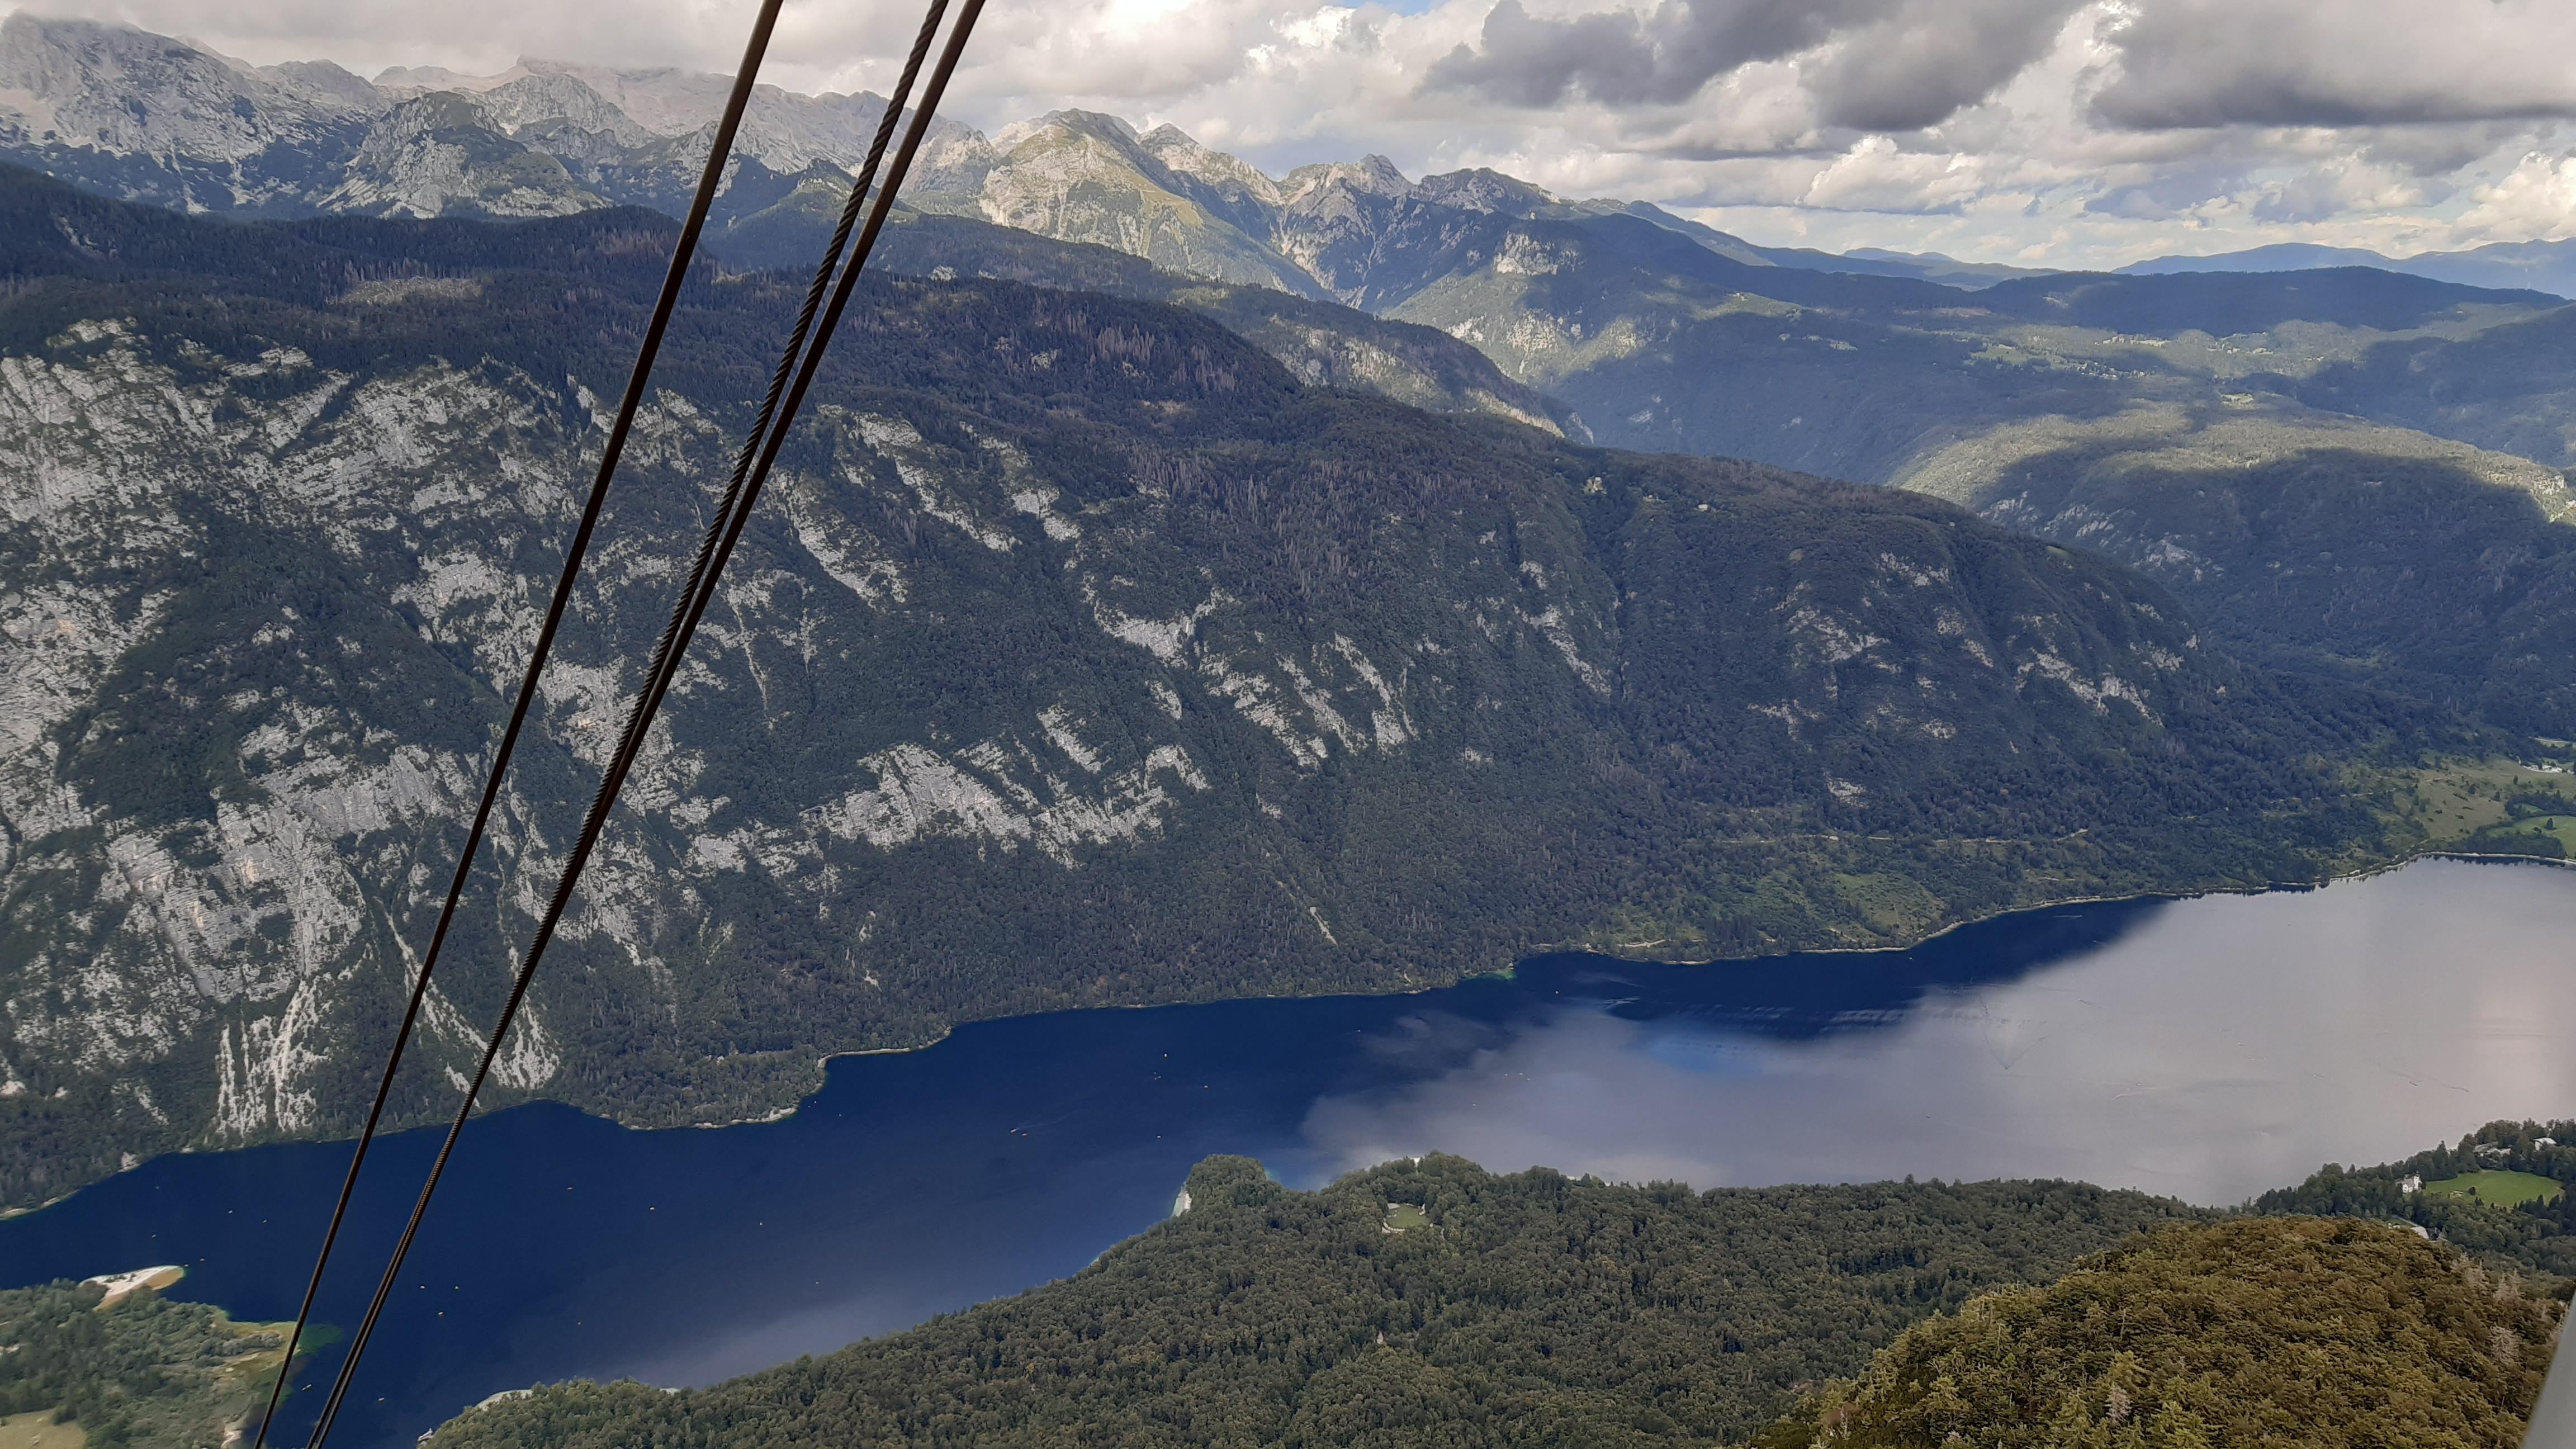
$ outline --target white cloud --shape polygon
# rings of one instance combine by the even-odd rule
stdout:
[[[2097,109],[2112,123],[2137,127],[2205,127],[2237,124],[2334,126],[2576,114],[2576,8],[2561,0],[2235,0],[2141,0],[2123,8],[2115,76],[2097,97]]]
[[[2461,218],[2461,229],[2495,242],[2576,237],[2576,155],[2527,154],[2505,177],[2472,191],[2473,203]]]
[[[1900,151],[1888,137],[1871,135],[1819,172],[1800,200],[1803,205],[1827,209],[1895,212],[1956,210],[1990,191],[1983,160],[1966,155]]]

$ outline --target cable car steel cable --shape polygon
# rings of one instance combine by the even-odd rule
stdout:
[[[689,605],[702,589],[726,519],[733,515],[749,482],[812,329],[873,186],[886,149],[949,0],[930,0],[919,32],[814,275],[753,424],[744,439],[726,488],[694,560],[685,586],[655,650],[642,693],[652,695],[654,711],[677,663],[674,641],[687,620],[695,628]],[[621,736],[616,759],[641,749],[641,732]],[[638,731],[637,716],[630,714],[627,729]],[[649,725],[650,710],[641,717]]]
[[[628,774],[793,423],[922,142],[981,10],[984,0],[965,0],[900,147],[811,340],[803,346],[791,384],[774,410],[764,402],[765,428],[755,427],[741,456],[756,459],[746,475],[741,466],[701,545],[699,561],[633,705],[617,754],[612,761],[467,1090],[333,1385],[306,1449],[321,1449],[453,1151]],[[891,99],[870,159],[876,160],[902,111],[903,94],[926,49],[946,0],[934,0],[901,90]],[[862,174],[854,183],[851,214],[868,194],[871,177]],[[799,358],[799,336],[792,336],[778,375],[784,376],[788,359]],[[833,257],[828,251],[815,288],[831,273]],[[812,294],[796,332],[806,330]],[[846,224],[835,231],[835,247],[847,235]]]
[[[309,1278],[266,1409],[261,1415],[253,1449],[263,1448],[368,1153],[378,1133],[400,1063],[415,1030],[431,980],[494,809],[574,585],[582,569],[611,484],[711,208],[784,0],[763,0],[689,211],[685,218],[577,526],[459,857]]]

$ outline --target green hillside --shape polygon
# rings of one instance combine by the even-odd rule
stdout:
[[[2558,1229],[2527,1212],[2435,1203],[2436,1219],[2477,1240],[2479,1221],[2520,1216],[2538,1235],[2500,1249],[2434,1241],[2389,1224],[2319,1216],[2348,1176],[2333,1168],[2245,1217],[2065,1183],[1896,1184],[1708,1191],[1574,1181],[1543,1169],[1503,1177],[1439,1155],[1353,1174],[1313,1193],[1281,1189],[1245,1159],[1211,1158],[1190,1176],[1186,1212],[1113,1248],[1080,1274],[899,1333],[697,1391],[569,1382],[465,1413],[436,1432],[430,1449],[604,1449],[643,1441],[673,1449],[747,1449],[795,1444],[1254,1446],[1762,1445],[2401,1443],[2511,1446],[2530,1407],[2563,1309],[2564,1277],[2534,1270],[2529,1248]],[[2498,1123],[2458,1150],[2533,1140],[2537,1125]]]
[[[2091,425],[2054,424],[1999,431],[1919,462],[1902,485],[1952,500],[1993,520],[2127,561],[2162,582],[2245,657],[2418,699],[2527,733],[2562,739],[2576,732],[2576,529],[2567,487],[2557,473],[2522,460],[2384,429],[2262,408],[2134,411]]]
[[[0,1434],[16,1449],[214,1449],[261,1410],[283,1354],[286,1325],[236,1324],[211,1306],[165,1299],[155,1290],[136,1291],[108,1304],[99,1286],[64,1282],[0,1292]]]
[[[826,1443],[1024,1445],[1429,1446],[1722,1444],[1743,1438],[1814,1380],[1853,1372],[1905,1325],[1992,1286],[2047,1278],[2143,1226],[2200,1216],[2173,1202],[2061,1183],[1903,1184],[1693,1192],[1679,1185],[1612,1186],[1540,1170],[1503,1177],[1439,1156],[1354,1174],[1313,1193],[1283,1190],[1246,1159],[1212,1158],[1190,1175],[1188,1212],[1116,1247],[1075,1277],[891,1336],[707,1389],[674,1394],[631,1384],[558,1386],[466,1414],[438,1432],[431,1449],[598,1449],[644,1441],[679,1449]],[[1419,1208],[1427,1225],[1389,1231],[1390,1203]]]
[[[2576,1207],[2562,1186],[2576,1180],[2576,1149],[2556,1144],[2576,1141],[2576,1122],[2493,1122],[2453,1144],[2372,1168],[2330,1164],[2298,1186],[2265,1193],[2253,1204],[2259,1212],[2347,1214],[2414,1224],[2428,1234],[2471,1253],[2491,1271],[2562,1281],[2576,1279]],[[2511,1183],[2511,1193],[2472,1196],[2446,1187],[2485,1181]]]
[[[2465,1196],[2491,1206],[2510,1209],[2530,1203],[2546,1203],[2560,1196],[2564,1189],[2557,1180],[2528,1173],[2491,1170],[2483,1170],[2425,1184],[2420,1191],[2432,1194]]]

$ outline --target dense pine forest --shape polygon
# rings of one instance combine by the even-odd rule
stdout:
[[[2008,1449],[2071,1446],[2189,1446],[2389,1443],[2459,1449],[2516,1449],[2537,1398],[2565,1305],[2510,1277],[2495,1279],[2468,1258],[2397,1228],[2346,1220],[2267,1216],[2209,1226],[2173,1226],[2085,1262],[2052,1286],[1991,1293],[1906,1331],[1853,1382],[1831,1386],[1755,1438],[1756,1449],[1926,1449],[1962,1442]]]
[[[1748,1435],[1816,1382],[1852,1371],[1906,1325],[1995,1286],[2046,1279],[2145,1226],[2207,1216],[2177,1203],[2068,1183],[1894,1184],[1695,1192],[1679,1184],[1616,1186],[1541,1170],[1502,1177],[1437,1156],[1354,1174],[1312,1194],[1280,1188],[1247,1159],[1210,1159],[1188,1179],[1189,1210],[1116,1248],[1075,1278],[824,1357],[676,1397],[635,1385],[569,1386],[467,1415],[439,1433],[435,1449],[512,1445],[594,1449],[646,1439],[669,1446],[780,1446],[826,1442],[1006,1445],[1486,1445],[1728,1443]]]
[[[1356,1173],[1314,1193],[1282,1189],[1247,1159],[1212,1158],[1190,1176],[1187,1211],[1112,1250],[1075,1277],[838,1352],[694,1392],[575,1383],[468,1413],[439,1431],[434,1449],[603,1449],[645,1441],[675,1449],[768,1449],[806,1443],[1463,1446],[1843,1443],[1829,1428],[1867,1421],[1872,1444],[1939,1446],[1954,1427],[1974,1443],[2059,1444],[2070,1412],[2104,1443],[2231,1445],[2306,1415],[2351,1425],[2379,1404],[2447,1444],[2510,1446],[2529,1410],[2570,1282],[2563,1200],[2509,1210],[2441,1189],[2400,1193],[2403,1179],[2449,1169],[2576,1173],[2576,1154],[2530,1145],[2572,1124],[2494,1123],[2453,1147],[2365,1171],[2335,1168],[2231,1212],[2063,1182],[1895,1183],[1696,1192],[1677,1184],[1614,1185],[1538,1170],[1504,1177],[1437,1155]],[[2113,1388],[2138,1407],[2137,1422],[2105,1412]],[[1960,1402],[1926,1397],[1948,1373]]]

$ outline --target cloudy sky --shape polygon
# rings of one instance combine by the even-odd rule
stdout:
[[[950,112],[986,129],[1067,104],[1178,126],[1272,169],[1378,151],[1412,174],[1489,165],[1571,196],[1642,197],[1764,243],[1941,250],[1972,259],[2084,265],[2297,239],[2409,252],[2576,234],[2576,0],[1523,0],[1414,0],[1354,6],[1239,0],[992,0]],[[491,72],[524,54],[603,63],[731,69],[752,5],[737,0],[55,0],[45,9],[127,21],[260,61],[328,57],[367,75],[395,63]],[[883,88],[918,12],[888,0],[790,0],[767,76],[797,90]]]

